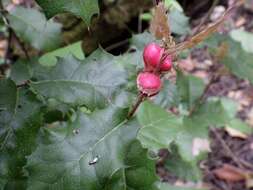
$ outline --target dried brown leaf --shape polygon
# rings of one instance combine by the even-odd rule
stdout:
[[[224,164],[223,167],[213,170],[213,172],[219,179],[228,181],[229,182],[236,182],[241,181],[247,179],[247,177],[246,172],[234,166],[226,164]]]
[[[238,130],[234,129],[235,128],[226,127],[225,129],[228,134],[232,137],[238,137],[236,138],[246,139],[247,137],[247,135],[243,133]]]
[[[249,189],[253,187],[253,177],[252,176],[250,177],[246,180],[246,187]]]
[[[164,5],[164,3],[160,2],[156,7],[154,13],[154,15],[151,21],[150,26],[150,32],[158,39],[168,39],[171,33],[170,34],[170,30],[168,22],[168,18],[166,13],[166,9]]]

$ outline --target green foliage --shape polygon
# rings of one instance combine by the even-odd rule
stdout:
[[[56,64],[57,62],[57,57],[61,57],[63,58],[69,55],[73,55],[77,58],[81,60],[85,59],[84,58],[84,54],[81,47],[81,42],[77,42],[75,43],[62,48],[60,48],[56,50],[45,54],[39,59],[39,63],[46,66],[52,66]]]
[[[211,126],[223,126],[227,123],[233,118],[235,117],[237,107],[235,103],[231,100],[222,98],[209,98],[206,103],[200,106],[198,110],[192,114],[191,119],[192,122],[201,124],[201,125],[206,127]]]
[[[18,98],[18,94],[15,83],[12,81],[8,79],[1,79],[0,82],[0,110],[11,112],[11,113],[15,113],[15,112],[17,105]]]
[[[190,31],[189,22],[189,18],[184,15],[184,13],[176,9],[172,9],[169,15],[169,21],[171,29],[172,32],[179,35],[184,35],[189,33]]]
[[[10,23],[10,25],[21,39],[22,39],[26,42],[29,43],[35,48],[39,50],[49,51],[59,47],[59,46],[61,42],[61,25],[52,21],[53,20],[47,21],[44,15],[37,10],[35,9],[26,8],[20,7],[15,7],[17,8],[11,10],[8,15],[7,17]]]
[[[180,97],[178,95],[177,86],[168,80],[165,80],[163,84],[163,86],[160,92],[155,98],[154,102],[158,105],[165,109],[168,108],[175,106],[179,106],[178,105],[180,101]]]
[[[192,145],[194,138],[201,137],[199,138],[206,137],[208,132],[207,128],[203,129],[199,125],[193,125],[197,123],[189,123],[185,118],[181,117],[177,117],[174,115],[167,112],[163,109],[158,106],[153,104],[149,102],[144,102],[139,109],[137,116],[139,121],[142,126],[138,134],[138,138],[144,147],[156,152],[162,148],[170,148],[174,143],[178,147],[179,155],[186,161],[194,161],[194,156],[192,153]]]
[[[53,0],[55,1],[49,0],[36,0],[36,1],[43,9],[44,10],[47,17],[50,18],[57,14],[67,12],[73,13],[75,15],[82,18],[88,25],[90,22],[91,17],[95,14],[99,13],[98,0],[75,0],[71,1],[67,0]]]
[[[140,108],[139,108],[137,116],[140,123],[142,127],[139,132],[138,134],[138,138],[142,144],[145,148],[149,148],[157,152],[159,149],[164,148],[169,148],[169,145],[176,140],[177,136],[177,135],[180,131],[181,127],[181,119],[173,115],[168,113],[164,110],[158,106],[147,101],[143,103],[142,104]]]
[[[229,123],[228,125],[227,123],[227,127],[229,127],[236,130],[241,132],[245,134],[252,134],[253,130],[252,127],[250,127],[245,123],[239,119],[233,118],[235,119],[232,119]]]
[[[222,59],[222,63],[228,67],[234,74],[241,78],[248,79],[252,84],[253,82],[253,64],[252,66],[253,53],[249,53],[244,51],[240,44],[240,43],[230,40],[226,43],[228,43],[228,52],[226,56]]]
[[[17,84],[22,84],[28,80],[32,77],[32,70],[30,66],[26,60],[19,60],[11,67],[11,71],[10,78]]]
[[[170,161],[170,169],[181,177],[190,180],[199,180],[200,175],[196,165],[198,160],[193,153],[193,142],[195,138],[208,138],[208,127],[219,127],[230,126],[240,131],[250,133],[252,130],[248,127],[244,125],[240,126],[240,120],[237,124],[231,119],[235,118],[236,108],[234,104],[231,100],[225,99],[211,98],[197,109],[191,116],[176,116],[166,111],[160,107],[147,101],[141,105],[138,111],[137,117],[142,127],[139,132],[137,137],[144,147],[156,152],[160,149],[165,148],[174,150],[173,158],[177,159],[177,168],[172,158]],[[188,173],[183,172],[183,166],[189,168]],[[174,148],[174,147],[176,147],[176,154]],[[178,164],[180,160],[181,164]]]
[[[142,188],[149,189],[156,179],[154,172],[154,163],[145,158],[146,152],[135,140],[136,133],[138,128],[136,121],[126,122],[125,120],[126,110],[112,106],[109,106],[108,108],[94,112],[88,115],[80,112],[76,113],[75,120],[68,122],[63,122],[52,128],[44,128],[40,133],[42,141],[35,152],[28,158],[28,163],[26,167],[29,173],[28,189],[56,189],[61,188],[70,190],[83,188],[91,190],[100,189],[122,189],[126,188],[133,189],[140,189]],[[96,157],[97,163],[90,164]],[[141,181],[140,175],[144,178]]]
[[[26,189],[26,180],[27,178],[22,168],[26,162],[26,156],[30,154],[36,146],[36,141],[37,133],[42,122],[42,112],[40,111],[41,105],[40,103],[33,94],[26,90],[19,90],[19,97],[17,103],[16,111],[14,117],[8,110],[0,112],[0,173],[0,177],[2,181],[6,181],[0,185],[0,189],[10,190],[15,189]],[[13,104],[17,101],[13,100]]]
[[[195,102],[199,99],[203,92],[205,87],[204,82],[200,79],[196,77],[189,75],[187,76],[180,72],[178,72],[177,75],[177,88],[180,99],[181,102],[183,106],[189,109],[190,109],[198,102]]]
[[[219,49],[219,45],[223,45],[227,51],[225,53],[221,59],[220,62],[226,66],[231,72],[240,78],[246,79],[253,83],[253,66],[252,61],[253,57],[253,53],[244,50],[245,46],[245,42],[242,41],[238,39],[241,43],[234,40],[231,37],[223,35],[217,34],[213,35],[210,39],[203,43],[205,45],[209,46],[211,51],[215,54],[218,53]],[[252,38],[247,38],[248,41]]]
[[[240,42],[242,46],[245,51],[253,53],[253,34],[240,29],[236,29],[236,30],[231,31],[230,36],[236,41]]]
[[[181,12],[183,12],[183,10],[181,6],[178,2],[177,0],[166,0],[164,1],[165,5],[166,8],[175,9]]]
[[[197,181],[201,180],[202,175],[200,169],[199,171],[198,162],[202,159],[203,155],[198,156],[191,161],[185,161],[179,154],[176,146],[172,146],[171,149],[171,154],[169,158],[169,159],[166,160],[165,165],[166,168],[175,175],[181,178],[181,179],[185,179],[191,181]]]
[[[150,43],[156,41],[154,37],[155,36],[153,36],[149,33],[145,32],[141,34],[134,35],[131,40],[131,45],[138,49],[138,50],[142,51],[147,44],[148,43]]]
[[[52,67],[44,67],[44,71],[42,75],[38,72],[37,81],[31,83],[31,87],[38,93],[42,96],[48,99],[51,98],[55,99],[63,103],[75,106],[84,105],[93,110],[96,108],[102,108],[106,106],[110,101],[112,97],[114,92],[122,85],[126,82],[126,78],[127,76],[124,68],[119,65],[115,60],[112,55],[106,53],[101,50],[98,50],[88,58],[83,61],[78,60],[72,56],[68,56],[67,58],[59,58],[58,64]],[[35,77],[36,79],[36,72]]]

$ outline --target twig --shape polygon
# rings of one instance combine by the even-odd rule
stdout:
[[[126,44],[129,43],[129,39],[125,39],[125,40],[120,41],[105,48],[105,50],[110,51],[118,47]]]
[[[196,33],[200,32],[201,28],[207,20],[208,20],[214,9],[219,2],[219,0],[214,0],[211,7],[208,11],[206,15],[203,17],[198,25],[193,31],[193,35],[198,34]]]
[[[8,30],[8,36],[7,45],[4,57],[4,65],[5,63],[7,66],[8,62],[7,64],[8,57],[10,53],[11,49],[11,45],[12,35],[13,34],[11,29],[9,27]]]
[[[138,33],[141,33],[142,31],[142,18],[141,17],[143,13],[143,9],[141,9],[139,13],[138,24]]]
[[[128,114],[127,119],[129,120],[134,114],[138,108],[140,104],[144,101],[147,96],[146,94],[142,93],[140,93],[136,102]]]
[[[230,148],[222,138],[218,132],[213,128],[211,128],[211,130],[215,136],[217,140],[221,143],[222,147],[224,148],[227,153],[227,155],[231,157],[231,158],[241,169],[250,168],[252,169],[253,167],[253,165],[248,162],[244,160],[240,159],[235,155],[234,154]]]
[[[11,28],[14,37],[15,37],[19,45],[24,53],[26,58],[29,60],[30,60],[30,57],[24,43],[23,43],[13,30]]]

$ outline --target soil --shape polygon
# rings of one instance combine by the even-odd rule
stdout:
[[[217,175],[215,171],[221,168],[225,165],[229,165],[235,168],[243,173],[243,174],[248,172],[251,173],[253,172],[253,135],[245,139],[232,137],[227,133],[223,130],[217,130],[210,133],[211,141],[211,151],[208,156],[207,160],[203,162],[204,168],[204,181],[211,185],[211,190],[245,190],[247,189],[252,190],[253,187],[251,183],[251,187],[247,187],[248,179],[243,177],[240,180],[240,174],[238,174],[238,180],[227,177],[224,179],[220,179]]]

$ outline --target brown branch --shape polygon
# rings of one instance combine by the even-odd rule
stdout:
[[[142,102],[146,99],[147,95],[143,93],[140,93],[136,102],[133,106],[129,113],[128,112],[127,118],[128,120],[131,119],[131,118],[135,113],[138,108]]]
[[[120,41],[105,48],[106,51],[110,51],[117,48],[121,46],[129,43],[129,39],[125,39],[125,40]]]
[[[8,62],[7,64],[8,57],[11,51],[11,44],[12,36],[13,34],[11,29],[9,27],[8,29],[8,36],[7,45],[4,57],[4,65],[5,63],[7,66]]]
[[[201,31],[201,27],[203,26],[206,21],[207,23],[207,21],[212,13],[214,9],[219,2],[219,0],[214,0],[211,7],[208,11],[206,15],[202,18],[199,24],[193,31],[193,35],[195,35],[199,32]]]
[[[142,18],[141,17],[143,13],[143,9],[141,9],[139,13],[138,22],[138,33],[141,33],[142,31]]]
[[[30,60],[30,57],[26,48],[25,45],[16,34],[13,29],[11,29],[14,37],[15,37],[21,49],[24,53],[26,58],[29,60]]]
[[[156,6],[159,2],[159,0],[153,0],[153,5]]]

